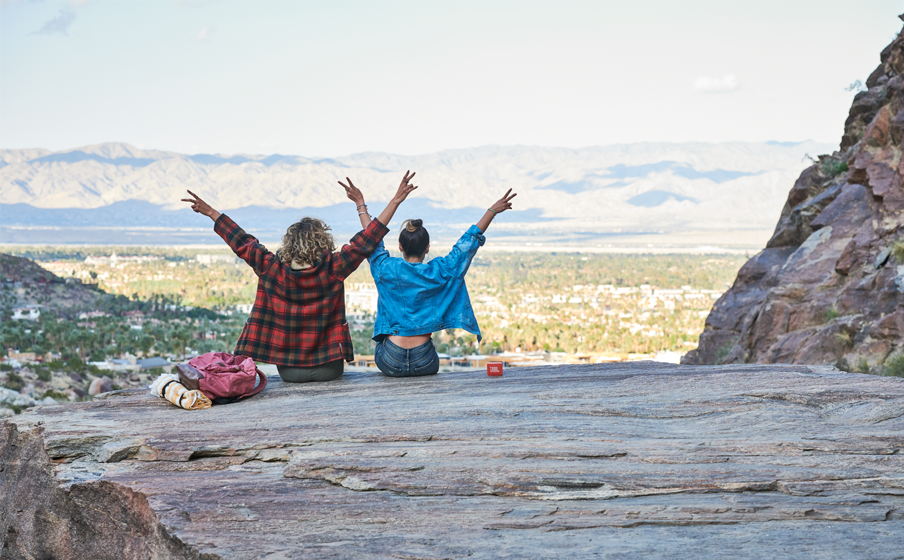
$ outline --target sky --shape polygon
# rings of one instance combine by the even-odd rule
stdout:
[[[879,62],[879,53],[901,29],[904,0],[781,0],[533,2],[529,1],[244,1],[56,1],[0,0],[0,149],[39,148],[62,150],[105,142],[125,142],[140,148],[193,153],[287,154],[326,158],[373,150],[409,155],[486,145],[533,145],[575,148],[632,142],[817,141],[838,143],[854,93],[845,89],[857,79],[863,83]]]

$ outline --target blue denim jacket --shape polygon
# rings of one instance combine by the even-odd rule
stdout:
[[[433,259],[426,263],[410,263],[401,258],[389,256],[382,241],[369,259],[370,269],[378,290],[378,307],[373,339],[379,342],[389,335],[410,336],[432,333],[444,329],[461,328],[481,338],[480,330],[473,312],[464,278],[479,247],[485,243],[486,238],[476,225],[472,225],[459,240],[447,256]]]

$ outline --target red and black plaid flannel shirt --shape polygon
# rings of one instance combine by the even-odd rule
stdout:
[[[313,267],[301,270],[293,270],[260,244],[258,240],[244,231],[224,213],[215,222],[214,231],[222,237],[235,253],[252,267],[259,279],[255,303],[235,348],[235,355],[249,356],[262,362],[279,365],[301,367],[320,365],[339,359],[353,361],[354,353],[345,312],[344,280],[372,253],[389,230],[377,220],[372,220],[369,226],[357,234],[337,252],[325,254]]]

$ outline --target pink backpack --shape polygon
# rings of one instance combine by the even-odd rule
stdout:
[[[191,360],[186,364],[177,364],[180,382],[190,390],[199,390],[216,404],[230,403],[257,394],[267,386],[267,377],[257,368],[253,359],[245,356],[237,356],[221,352],[211,352],[199,356]],[[254,385],[259,377],[260,382]]]

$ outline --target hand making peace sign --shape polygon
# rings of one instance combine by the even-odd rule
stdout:
[[[501,198],[490,207],[494,211],[498,214],[512,208],[511,200],[518,194],[516,193],[510,195],[512,189],[509,189],[502,198]]]
[[[340,181],[339,180],[339,184],[344,187],[347,197],[358,205],[359,207],[365,204],[363,193],[354,185],[350,178],[346,177],[348,185]]]
[[[418,186],[409,184],[411,180],[415,176],[415,172],[406,171],[405,175],[399,186],[393,200],[399,203],[403,202],[409,194],[418,188]]]
[[[191,209],[196,212],[207,216],[215,221],[220,217],[220,212],[217,211],[195,194],[193,192],[186,190],[192,198],[190,199],[181,199],[181,201],[191,203]]]

